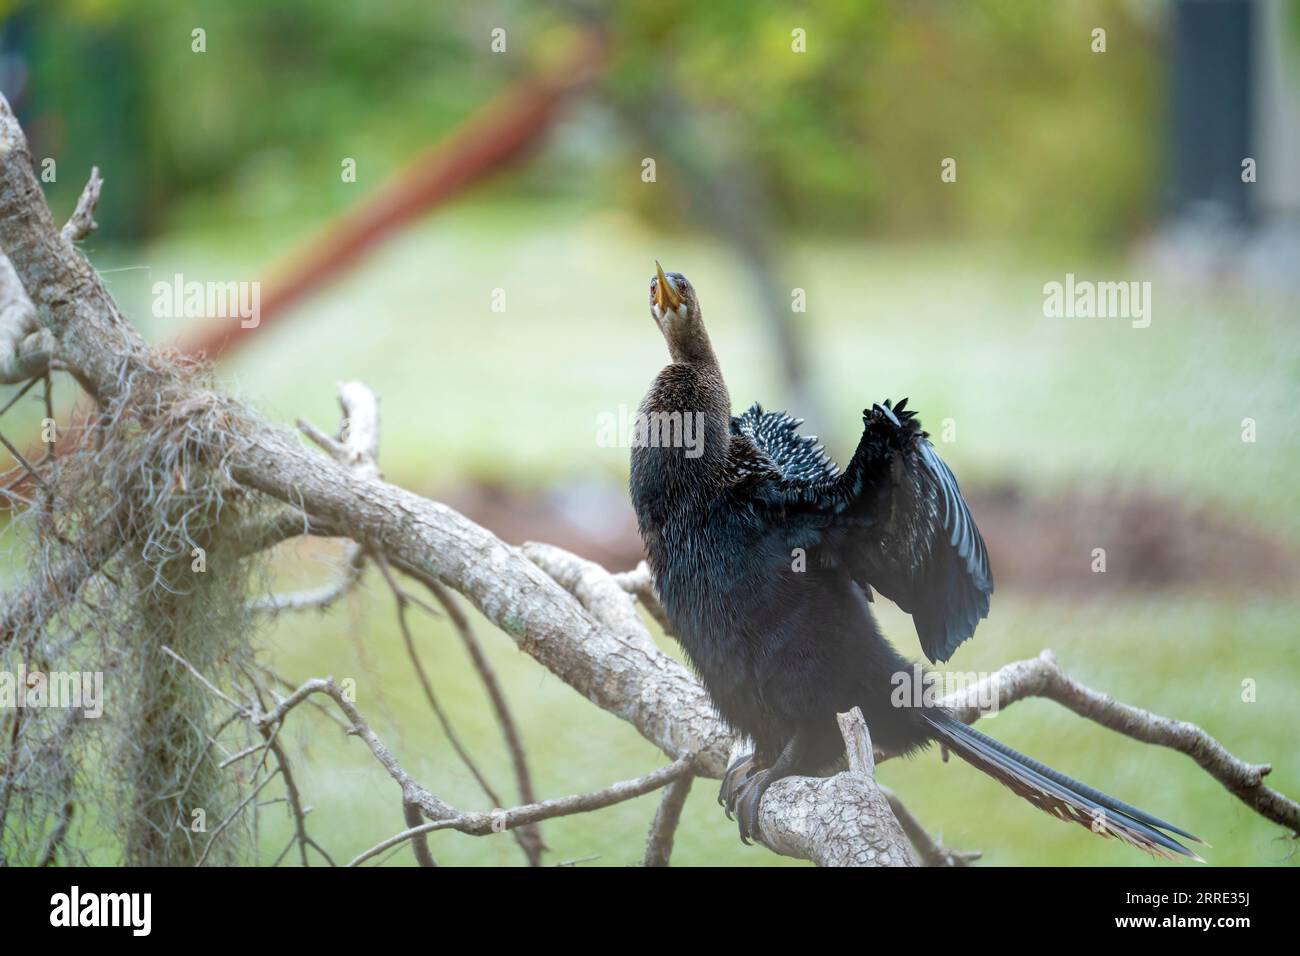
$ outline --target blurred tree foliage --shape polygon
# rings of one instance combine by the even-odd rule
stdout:
[[[617,49],[606,84],[625,99],[671,86],[695,111],[694,124],[724,124],[767,189],[780,222],[801,230],[912,236],[959,235],[1105,240],[1132,234],[1154,215],[1162,145],[1164,70],[1158,6],[1107,0],[1049,3],[990,0],[828,0],[808,5],[747,0],[649,0],[593,6],[612,31]],[[339,163],[355,157],[362,185],[373,184],[562,46],[577,22],[563,3],[432,3],[422,0],[343,4],[326,0],[225,0],[219,4],[153,0],[46,0],[19,10],[32,20],[29,120],[35,120],[41,147],[60,160],[60,188],[75,192],[92,161],[115,183],[105,215],[122,232],[136,233],[186,219],[244,224],[264,217],[323,216],[356,200],[357,192],[340,186]],[[580,116],[565,132],[602,138],[597,150],[560,150],[566,169],[557,177],[553,158],[526,171],[509,188],[545,194],[579,191],[593,202],[636,203],[639,166],[631,143],[614,140],[618,127]],[[497,25],[508,29],[509,55],[489,52],[489,32]],[[957,159],[957,184],[940,183],[940,162]],[[207,54],[191,52],[191,30],[206,29]],[[1107,51],[1093,54],[1091,31],[1107,30]],[[795,28],[806,30],[806,53],[790,48]]]
[[[989,234],[1099,239],[1132,233],[1152,216],[1162,139],[1164,73],[1157,24],[1135,19],[1136,5],[1117,2],[1052,3],[831,0],[794,9],[779,3],[696,4],[675,0],[648,6],[619,6],[618,34],[639,39],[615,81],[633,88],[667,67],[677,86],[697,107],[745,128],[744,138],[788,220],[806,228],[912,235]],[[940,163],[945,156],[957,159],[957,184],[940,184]],[[1090,51],[1094,27],[1107,29],[1105,54]],[[791,53],[792,29],[806,30],[806,54]],[[1053,209],[1054,221],[1044,222],[1043,209]]]
[[[106,201],[129,188],[141,217],[118,217],[110,206],[101,220],[119,233],[138,233],[137,225],[160,228],[179,215],[242,222],[285,216],[322,217],[357,200],[356,188],[342,188],[340,169],[344,157],[357,160],[358,183],[371,185],[472,111],[502,83],[499,67],[471,49],[462,31],[473,24],[450,24],[445,10],[424,0],[386,0],[382,3],[337,3],[318,0],[226,0],[202,3],[172,0],[57,0],[35,4],[24,12],[34,20],[28,116],[38,130],[38,149],[59,159],[59,188],[75,196],[91,163],[99,163],[114,187],[105,191]],[[193,52],[192,30],[205,30],[206,53]]]

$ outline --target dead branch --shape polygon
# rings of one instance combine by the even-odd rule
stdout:
[[[688,774],[670,783],[665,789],[648,835],[643,865],[650,867],[665,867],[669,866],[675,835],[685,803],[695,777]]]
[[[436,868],[438,865],[431,852],[428,840],[428,834],[419,834],[412,837],[410,841],[419,866],[427,868]],[[422,818],[419,807],[414,804],[403,802],[403,815],[408,829],[420,827]]]
[[[503,802],[495,789],[487,779],[452,725],[449,717],[441,704],[425,669],[420,661],[407,617],[408,595],[395,579],[385,558],[381,555],[376,555],[376,562],[392,592],[397,606],[399,628],[401,632],[406,652],[428,704],[435,715],[445,736],[460,760],[492,803],[497,806]],[[540,851],[536,840],[527,841],[519,834],[514,834],[531,867],[540,865]]]
[[[692,758],[687,755],[660,769],[633,780],[616,783],[599,791],[563,797],[505,810],[497,810],[489,813],[454,811],[452,815],[396,834],[357,856],[347,865],[355,866],[397,844],[422,834],[450,829],[473,836],[484,836],[557,817],[590,812],[645,795],[691,773]]]
[[[349,543],[341,559],[342,570],[335,581],[315,587],[284,594],[270,594],[249,602],[249,610],[272,618],[286,612],[299,612],[309,610],[324,612],[359,586],[364,574],[364,551],[353,543]]]
[[[314,694],[325,694],[337,704],[351,725],[348,732],[361,738],[388,773],[402,787],[404,806],[417,808],[433,821],[400,832],[359,855],[348,864],[353,867],[400,843],[438,830],[453,829],[469,835],[484,836],[530,825],[555,817],[590,812],[643,795],[692,773],[694,756],[686,753],[671,764],[634,780],[617,783],[598,791],[564,797],[488,813],[459,811],[442,802],[410,777],[331,678],[308,680],[268,712],[254,705],[239,704],[222,691],[189,662],[164,645],[162,651],[183,666],[202,686],[253,724],[263,734],[275,734],[289,713]],[[284,771],[283,765],[263,780],[218,826],[209,842],[209,847],[273,778]],[[201,865],[207,857],[207,848],[197,863]]]
[[[88,181],[79,198],[72,215],[61,231],[62,238],[69,243],[81,241],[93,233],[98,227],[93,217],[98,204],[103,183],[98,166],[92,168]]]
[[[302,866],[309,866],[307,848],[314,848],[331,867],[336,865],[330,856],[308,832],[306,826],[306,816],[310,809],[303,806],[298,788],[287,755],[278,739],[278,728],[273,729],[262,727],[261,731],[268,747],[277,760],[277,771],[284,781],[286,796],[295,824],[295,837],[300,850]]]
[[[1058,702],[1082,717],[1136,740],[1173,749],[1189,756],[1226,789],[1257,813],[1300,834],[1300,804],[1263,784],[1263,777],[1272,771],[1271,764],[1251,764],[1239,759],[1201,728],[1189,722],[1167,718],[1121,702],[1088,687],[1063,672],[1051,650],[1044,650],[1039,656],[1006,665],[966,691],[943,700],[964,722],[973,723],[981,714],[979,701],[994,700],[1000,709],[1027,697],[1043,697]]]
[[[309,423],[299,419],[299,427],[337,461],[365,480],[378,480],[383,477],[377,464],[381,433],[378,398],[366,384],[352,380],[337,385],[342,417],[338,438],[330,437]],[[481,678],[487,688],[510,752],[521,796],[525,803],[536,802],[520,738],[503,692],[463,612],[451,600],[438,580],[418,569],[411,569],[412,575],[423,582],[449,615]],[[399,625],[408,655],[425,696],[454,750],[488,797],[497,806],[503,802],[462,743],[437,699],[431,681],[421,664],[406,617],[407,604],[414,603],[436,616],[438,611],[408,592],[395,578],[382,551],[374,553],[375,560],[396,601]],[[544,843],[536,825],[528,825],[513,833],[531,866],[540,866]],[[347,577],[333,587],[321,588],[317,593],[332,596],[347,588]],[[354,543],[349,552],[358,566],[366,554],[363,549]]]
[[[523,803],[536,803],[537,799],[521,735],[504,691],[467,617],[444,587],[435,578],[422,578],[423,582],[447,614],[456,630],[487,693],[510,757],[520,798]],[[540,854],[547,849],[537,825],[530,824],[519,828],[516,832],[527,844],[526,851],[531,859],[540,859]]]
[[[764,843],[778,853],[811,860],[823,866],[915,866],[910,846],[882,791],[874,779],[870,737],[860,711],[856,708],[840,719],[851,769],[827,778],[789,777],[770,787],[760,806],[760,825]]]
[[[337,385],[343,415],[339,438],[329,436],[308,421],[299,418],[298,427],[310,438],[337,461],[364,478],[381,477],[376,462],[378,453],[379,421],[377,396],[366,386],[358,382],[342,382]],[[359,586],[364,572],[365,550],[354,542],[348,542],[340,561],[342,570],[335,582],[283,595],[271,594],[249,603],[250,610],[273,617],[281,613],[309,610],[324,611]],[[299,526],[310,526],[310,520],[300,512],[291,510],[279,516],[272,524],[273,530],[258,541],[259,547],[269,547],[298,532]]]

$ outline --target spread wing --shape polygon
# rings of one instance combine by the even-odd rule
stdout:
[[[755,403],[742,415],[731,419],[732,433],[743,435],[750,440],[765,465],[780,475],[783,481],[793,484],[814,484],[839,477],[839,469],[827,455],[815,436],[800,436],[797,430],[804,420],[792,418],[783,412],[764,412],[759,404]]]
[[[904,399],[894,408],[887,402],[864,412],[864,432],[849,466],[841,473],[814,439],[797,435],[798,422],[781,413],[764,413],[757,405],[732,422],[733,431],[747,437],[781,478],[768,484],[761,494],[784,509],[816,514],[823,544],[865,589],[875,588],[912,616],[923,649],[930,661],[946,661],[987,615],[993,586],[986,547],[953,474],[939,456]]]

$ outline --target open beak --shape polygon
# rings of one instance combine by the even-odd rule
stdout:
[[[656,259],[657,281],[655,296],[656,304],[661,311],[674,311],[684,301],[665,274],[660,263]]]

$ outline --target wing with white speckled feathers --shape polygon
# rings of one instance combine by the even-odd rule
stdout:
[[[780,412],[765,412],[756,404],[732,422],[732,432],[749,438],[763,467],[779,475],[781,480],[767,483],[766,496],[789,515],[816,513],[825,545],[868,592],[873,588],[911,614],[924,651],[931,661],[946,661],[987,615],[993,584],[986,547],[956,480],[903,400],[896,407],[887,402],[864,411],[864,434],[849,466],[842,473],[814,438],[797,434],[800,421]]]
[[[784,412],[765,412],[757,402],[743,414],[730,420],[733,433],[746,436],[786,482],[797,484],[810,484],[839,477],[839,469],[827,455],[815,436],[800,436],[797,430],[804,420],[792,418]]]

